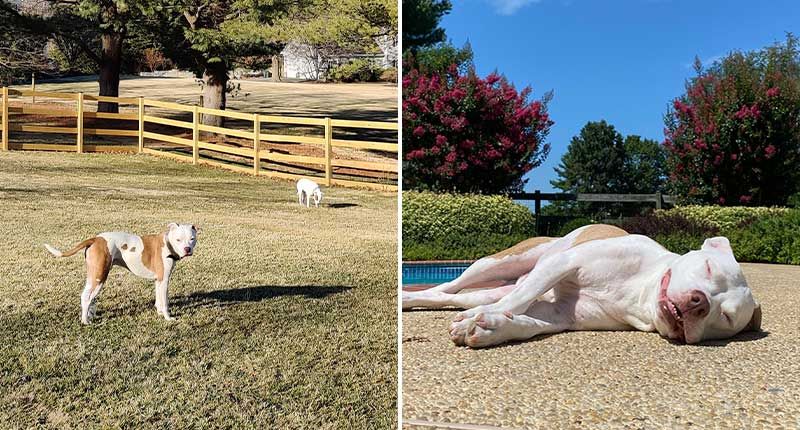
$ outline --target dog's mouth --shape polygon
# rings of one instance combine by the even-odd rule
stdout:
[[[681,341],[685,341],[685,335],[684,316],[679,307],[667,296],[666,289],[663,286],[659,293],[659,299],[658,301],[660,313],[664,321],[668,324],[669,328],[668,336],[672,339]]]

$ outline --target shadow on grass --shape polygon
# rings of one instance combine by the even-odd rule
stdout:
[[[327,207],[334,208],[343,208],[356,207],[360,205],[353,203],[332,203],[327,205],[329,206]]]
[[[177,308],[182,308],[230,306],[242,303],[258,302],[274,298],[289,296],[302,296],[309,299],[318,299],[345,292],[353,287],[339,286],[271,286],[265,285],[204,292],[198,292],[172,299],[169,303]]]

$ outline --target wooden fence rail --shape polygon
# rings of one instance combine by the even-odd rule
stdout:
[[[538,234],[546,234],[539,228],[543,225],[540,223],[541,201],[571,201],[594,202],[623,203],[653,203],[656,209],[662,209],[664,204],[674,205],[676,201],[676,197],[671,195],[663,195],[662,193],[646,194],[614,194],[592,193],[543,193],[539,190],[536,190],[532,193],[513,193],[507,196],[514,200],[534,201],[534,212]]]
[[[383,180],[351,174],[351,179],[334,177],[334,168],[344,168],[357,171],[398,174],[397,159],[399,152],[397,142],[387,142],[334,138],[334,128],[367,130],[398,131],[397,122],[383,122],[280,116],[212,109],[142,98],[97,96],[74,93],[46,92],[26,90],[20,91],[2,87],[2,123],[2,149],[47,150],[86,152],[128,151],[157,155],[196,164],[205,164],[250,174],[285,179],[309,178],[322,181],[326,185],[336,185],[393,191],[397,190],[396,179],[383,178]],[[10,144],[9,132],[29,132],[74,135],[75,145],[23,143]],[[29,125],[10,122],[10,114],[28,114],[52,117],[76,118],[76,127]],[[394,161],[367,161],[337,158],[333,148],[345,148],[388,152],[395,157]],[[311,145],[324,148],[324,157],[275,152],[263,149],[263,143]],[[272,170],[264,167],[264,161],[285,164],[316,165],[324,176],[318,177]],[[84,145],[84,138],[86,136],[116,136],[137,137],[137,145]],[[108,102],[131,106],[135,112],[113,113],[86,111],[86,101]],[[201,115],[217,116],[252,124],[247,130],[201,124]],[[284,125],[319,128],[320,136],[282,134],[262,127]],[[59,100],[59,106],[10,106],[10,96],[31,97],[33,101],[50,98]],[[200,150],[231,156],[244,157],[251,166],[247,168],[236,164],[217,161],[203,157]],[[253,147],[225,145],[204,140],[204,133],[243,139]],[[124,122],[133,123],[128,128],[86,128],[86,118],[118,121],[117,126]],[[191,138],[147,130],[147,124],[177,128],[191,134]],[[148,108],[175,111],[180,115],[191,114],[191,121],[166,117],[155,112],[149,112]],[[164,144],[177,145],[177,151],[147,147],[145,139]],[[191,148],[191,155],[185,155],[179,148]]]

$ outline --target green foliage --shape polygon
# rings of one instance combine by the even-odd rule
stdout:
[[[624,190],[624,181],[620,174],[624,169],[624,139],[613,126],[603,121],[598,122],[589,122],[583,127],[578,135],[573,137],[559,165],[555,170],[559,178],[550,182],[553,186],[565,192],[578,193],[618,193]]]
[[[691,220],[701,222],[714,227],[722,231],[729,231],[736,228],[741,224],[756,219],[760,219],[788,213],[790,210],[786,208],[774,207],[754,207],[732,206],[728,207],[714,206],[686,205],[688,206],[678,206],[668,210],[656,211],[656,214],[663,213],[674,215],[679,215]]]
[[[340,65],[330,70],[328,75],[334,82],[376,82],[381,76],[383,69],[372,61],[365,59],[356,59],[344,64]]]
[[[482,233],[477,235],[455,236],[450,238],[420,243],[403,241],[403,259],[409,261],[442,260],[475,260],[508,248],[532,236],[523,234],[507,235]]]
[[[392,82],[396,83],[398,80],[398,72],[397,68],[387,68],[382,71],[380,75],[379,80],[383,82]]]
[[[562,237],[566,235],[572,231],[578,228],[595,223],[595,221],[584,217],[576,218],[572,220],[568,221],[562,225],[558,232],[557,236]]]
[[[758,218],[744,228],[733,230],[727,233],[735,254],[740,261],[780,263],[787,264],[800,264],[800,210],[789,210],[782,213]]]
[[[666,172],[666,150],[655,140],[642,138],[636,135],[628,135],[624,141],[623,181],[627,193],[653,193],[665,190],[667,177]]]
[[[76,49],[70,49],[72,46],[55,43],[49,45],[48,54],[49,58],[56,63],[59,72],[68,73],[92,74],[97,72],[98,65],[87,56],[82,50]]]
[[[665,146],[669,152],[670,188],[687,203],[760,206],[785,205],[789,196],[800,191],[800,80],[800,40],[788,33],[785,42],[748,52],[731,52],[704,71],[698,60],[696,67],[697,75],[686,82],[684,94],[673,100],[665,116]]]
[[[428,74],[439,74],[445,72],[454,64],[462,74],[467,72],[473,65],[473,52],[471,46],[468,41],[462,48],[458,48],[449,42],[441,42],[441,43],[427,47],[420,48],[416,53],[407,55],[403,65],[409,68],[416,67],[421,73]]]
[[[532,213],[525,207],[514,202],[509,198],[501,196],[466,195],[452,194],[439,194],[424,192],[404,192],[402,213],[403,225],[403,241],[410,243],[433,242],[439,240],[450,240],[454,237],[473,236],[481,234],[498,235],[520,235],[529,237],[535,234],[535,221]]]
[[[550,183],[561,191],[572,193],[652,193],[663,191],[666,178],[665,167],[666,156],[662,147],[656,141],[633,135],[624,137],[611,125],[602,120],[598,122],[588,122],[572,140],[559,165],[555,170],[559,177]],[[636,214],[649,205],[560,202],[555,202],[552,206],[573,214],[587,215],[594,218],[606,218],[626,214]]]
[[[429,46],[444,41],[446,36],[444,29],[439,28],[439,23],[442,17],[450,11],[452,6],[449,0],[403,0],[403,49],[414,52],[421,47]]]
[[[511,199],[500,196],[441,194],[422,192],[403,192],[403,259],[410,260],[452,259],[475,259],[504,249],[535,235],[535,222],[532,213],[524,206],[514,203]]]

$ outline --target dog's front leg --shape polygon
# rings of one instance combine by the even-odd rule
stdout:
[[[158,313],[163,316],[166,320],[171,321],[175,319],[170,316],[168,305],[168,286],[172,270],[174,266],[173,260],[166,258],[164,260],[164,273],[162,279],[156,279],[155,284],[155,294],[156,308]]]
[[[165,277],[162,281],[155,281],[156,295],[156,307],[159,314],[163,316],[166,320],[171,321],[175,320],[175,318],[171,317],[169,313],[168,304],[168,288],[169,278]]]
[[[455,321],[460,321],[467,318],[471,318],[480,313],[495,313],[510,312],[516,315],[524,314],[536,299],[557,285],[561,281],[577,272],[579,263],[578,258],[572,249],[551,256],[539,261],[532,271],[523,279],[513,291],[495,303],[489,305],[479,306],[460,313],[456,317]]]
[[[527,340],[537,335],[560,332],[570,329],[573,324],[573,315],[570,311],[571,307],[569,300],[552,302],[536,301],[526,313],[520,314],[514,314],[508,311],[500,312],[479,313],[474,317],[455,322],[450,327],[450,338],[456,345],[477,348],[492,346],[511,341]]]

